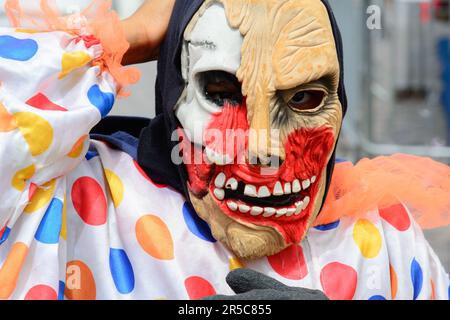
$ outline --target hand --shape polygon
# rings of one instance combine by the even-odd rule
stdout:
[[[289,287],[267,276],[252,270],[246,269],[238,269],[229,273],[226,279],[228,284],[237,295],[231,296],[219,295],[205,298],[204,300],[329,300],[322,291],[302,288]]]
[[[146,0],[142,6],[129,18],[121,22],[124,29],[127,39],[130,44],[130,48],[124,57],[122,63],[125,65],[140,63],[154,60],[158,58],[160,46],[166,34],[169,23],[175,2],[175,0]]]

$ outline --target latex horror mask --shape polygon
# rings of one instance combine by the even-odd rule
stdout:
[[[205,2],[193,18],[185,31],[181,64],[186,88],[175,109],[180,124],[179,135],[181,141],[183,160],[189,176],[188,186],[191,200],[198,214],[210,225],[214,237],[225,244],[239,257],[251,259],[276,254],[288,246],[301,241],[317,216],[323,203],[327,180],[327,166],[334,151],[342,120],[342,110],[337,92],[339,81],[339,64],[331,25],[325,6],[318,0],[214,0]]]

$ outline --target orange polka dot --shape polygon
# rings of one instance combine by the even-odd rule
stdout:
[[[36,190],[33,195],[30,202],[27,206],[24,211],[29,214],[33,213],[37,211],[42,208],[49,203],[53,196],[56,184],[55,180],[52,180]]]
[[[23,169],[16,172],[13,178],[11,183],[13,187],[17,190],[22,192],[25,190],[26,186],[26,181],[30,179],[34,176],[36,170],[35,165],[32,165],[28,167]]]
[[[391,295],[393,301],[396,297],[398,289],[398,281],[396,272],[392,265],[390,265],[390,270],[391,288]]]
[[[33,113],[29,112],[20,112],[14,114],[14,117],[22,134],[28,145],[32,156],[38,156],[44,153],[49,148],[52,143],[53,139],[53,128],[46,120],[39,116]]]
[[[67,155],[68,157],[73,158],[79,158],[84,148],[84,144],[88,136],[86,135],[85,135],[80,138],[77,141],[74,145],[71,150]]]
[[[66,272],[66,276],[65,295],[69,300],[96,300],[96,286],[94,277],[91,271],[87,265],[81,261],[72,261],[67,264]]]
[[[15,119],[14,116],[9,113],[1,102],[0,103],[0,132],[9,132],[14,130],[17,128],[17,124]]]
[[[21,271],[27,255],[28,251],[28,247],[23,243],[18,242],[14,244],[0,271],[0,299],[7,299],[11,296],[14,291]]]
[[[164,260],[170,260],[174,259],[174,244],[169,230],[165,223],[158,217],[153,215],[146,215],[139,219],[136,225],[136,236],[139,243],[146,253],[157,259]]]

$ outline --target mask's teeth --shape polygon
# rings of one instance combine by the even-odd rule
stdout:
[[[258,198],[266,198],[271,196],[271,194],[269,188],[267,186],[263,186],[259,188],[258,194]]]
[[[247,213],[252,209],[248,206],[246,205],[241,204],[243,205],[239,205],[239,211],[242,213]]]
[[[311,183],[314,184],[316,182],[317,178],[318,177],[314,176],[311,178]]]
[[[274,187],[273,194],[275,196],[279,196],[284,195],[284,192],[282,187],[281,182],[277,182]]]
[[[221,166],[224,166],[233,163],[234,159],[228,155],[224,154],[220,154],[211,149],[207,147],[206,146],[205,151],[206,155],[209,161],[214,164]]]
[[[287,182],[286,184],[285,182],[284,189],[284,194],[288,195],[292,193],[291,183]]]
[[[309,188],[311,184],[310,180],[308,178],[306,181],[305,179],[302,183],[302,187],[304,191],[305,190]]]
[[[275,208],[271,208],[269,207],[264,209],[264,213],[263,216],[267,218],[271,217],[276,213],[276,209]]]
[[[228,201],[227,204],[228,208],[232,211],[237,211],[238,207],[238,204],[237,203],[232,201]]]
[[[257,193],[256,188],[254,185],[246,185],[244,190],[244,194],[247,196],[253,197],[257,197]]]
[[[297,179],[293,181],[292,186],[292,192],[297,193],[298,193],[302,190],[301,189],[300,181]]]
[[[276,217],[278,218],[283,216],[286,215],[288,209],[286,208],[281,208],[283,209],[278,209],[276,212]]]
[[[255,207],[257,206],[251,208],[251,215],[254,216],[258,216],[262,214],[264,210],[263,208],[259,207]]]
[[[219,173],[216,178],[215,181],[215,186],[218,188],[222,189],[225,185],[226,177],[224,173]]]
[[[219,188],[215,188],[214,190],[214,194],[216,198],[220,201],[224,200],[225,196],[225,192],[224,190]]]
[[[234,178],[230,178],[226,183],[225,187],[227,188],[225,189],[230,189],[234,191],[236,191],[238,188],[238,181]]]

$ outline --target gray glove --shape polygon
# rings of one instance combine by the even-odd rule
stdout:
[[[237,269],[228,274],[226,280],[231,289],[237,294],[232,296],[218,295],[205,298],[204,300],[329,300],[324,293],[318,290],[313,290],[302,288],[289,287],[265,275],[249,269]]]

